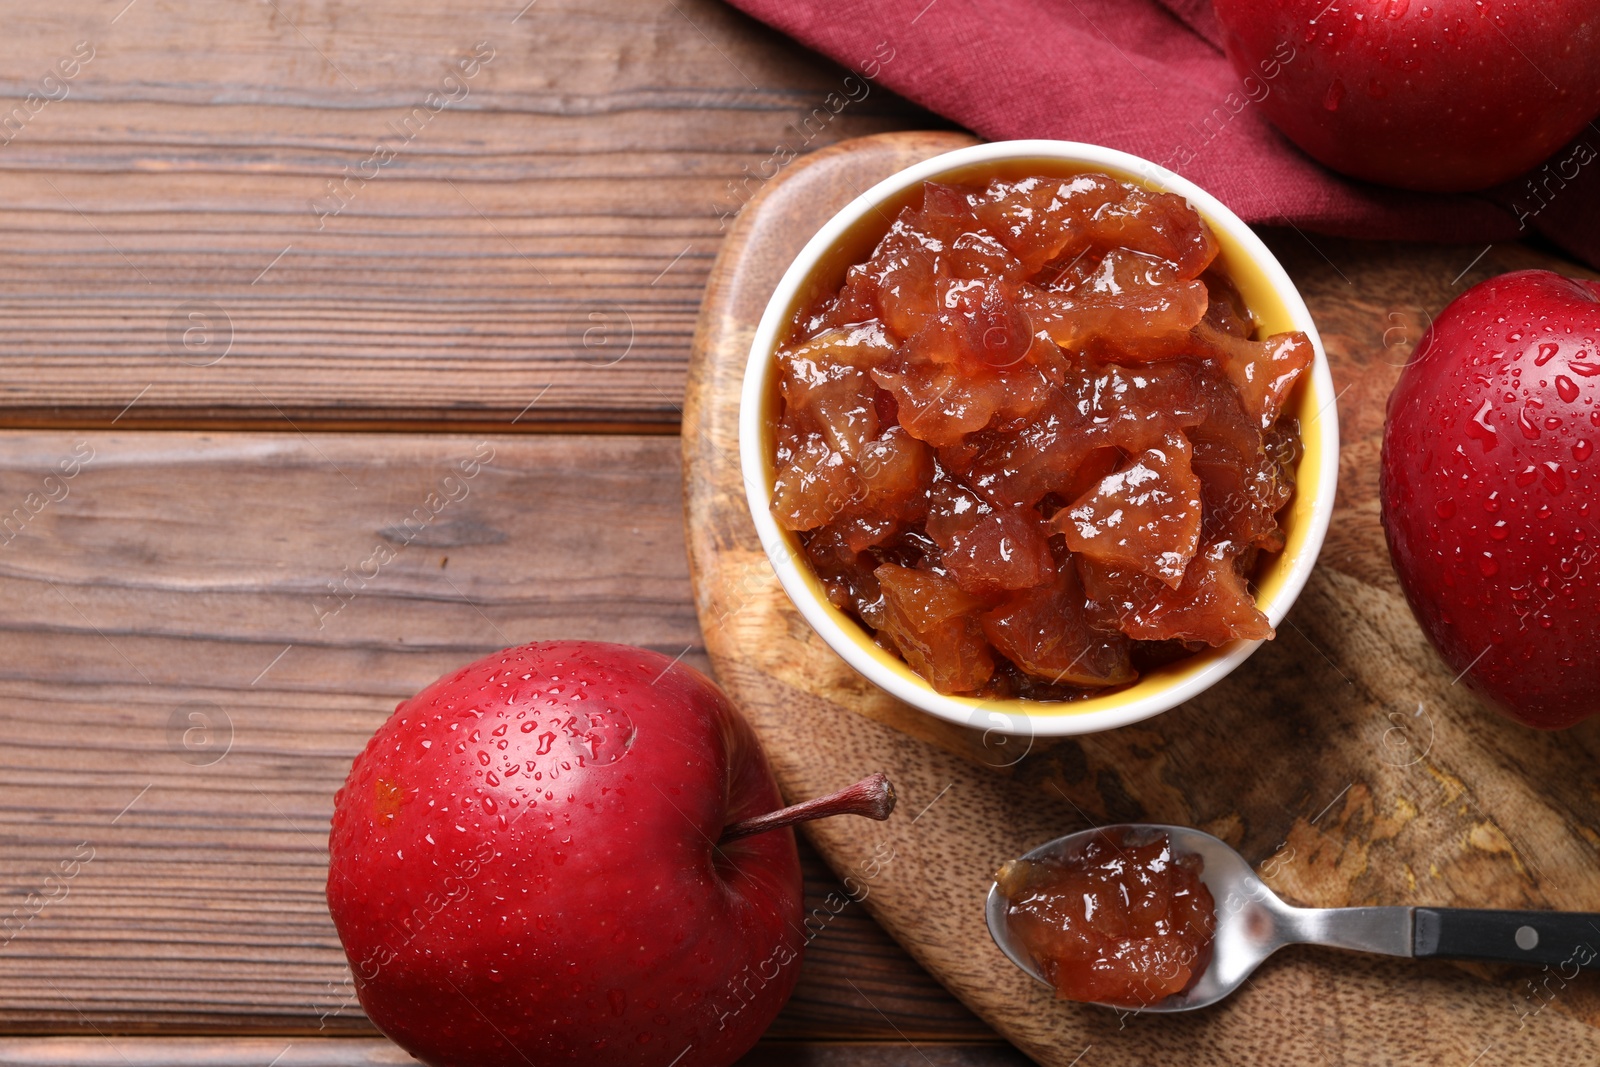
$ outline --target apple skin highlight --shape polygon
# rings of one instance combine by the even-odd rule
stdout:
[[[1241,90],[1281,132],[1313,158],[1345,175],[1399,188],[1451,192],[1483,189],[1512,179],[1536,167],[1582,131],[1600,109],[1600,66],[1592,59],[1600,43],[1600,10],[1589,0],[1387,0],[1357,3],[1322,0],[1215,0],[1227,55],[1241,82]],[[1592,148],[1551,161],[1563,172],[1595,158]]]
[[[792,828],[784,827],[718,844],[724,828],[784,806],[755,734],[716,686],[694,669],[654,652],[618,645],[576,641],[532,644],[499,652],[443,677],[398,707],[357,758],[334,803],[327,899],[365,1012],[386,1035],[429,1067],[542,1067],[546,1064],[718,1067],[731,1063],[755,1043],[793,991],[804,943],[801,872]]]
[[[1424,335],[1390,396],[1381,457],[1382,519],[1397,577],[1418,621],[1451,671],[1501,713],[1542,730],[1566,728],[1600,711],[1600,673],[1593,653],[1600,638],[1600,528],[1592,506],[1600,480],[1600,462],[1591,459],[1600,429],[1600,359],[1600,283],[1571,279],[1542,269],[1508,273],[1476,285],[1446,307]]]

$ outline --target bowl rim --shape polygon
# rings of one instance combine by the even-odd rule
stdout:
[[[1120,701],[1108,708],[1089,707],[1101,696],[1066,702],[942,695],[912,671],[895,672],[865,646],[873,637],[818,596],[806,562],[771,513],[772,461],[763,455],[763,419],[777,350],[800,288],[835,245],[879,205],[930,179],[977,167],[1037,160],[1103,170],[1122,180],[1181,195],[1248,257],[1281,303],[1294,328],[1307,333],[1315,355],[1305,386],[1317,408],[1309,426],[1302,421],[1302,441],[1314,434],[1319,444],[1316,469],[1308,469],[1304,455],[1298,464],[1296,494],[1309,493],[1306,533],[1297,552],[1279,557],[1288,567],[1264,613],[1276,629],[1310,578],[1331,518],[1337,482],[1339,449],[1336,398],[1325,350],[1305,302],[1277,259],[1254,232],[1219,200],[1187,179],[1151,161],[1114,149],[1079,142],[1035,139],[983,143],[942,153],[896,172],[855,197],[824,224],[802,248],[779,281],[754,332],[741,388],[739,420],[740,464],[749,510],[761,543],[789,599],[832,650],[876,686],[915,708],[950,722],[1006,736],[1067,736],[1100,732],[1145,720],[1179,705],[1219,682],[1255,651],[1262,641],[1235,641],[1204,654],[1209,661],[1137,699]]]

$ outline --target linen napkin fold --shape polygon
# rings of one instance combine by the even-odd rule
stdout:
[[[872,80],[988,139],[1047,138],[1083,141],[1128,151],[1166,166],[1210,191],[1248,222],[1356,237],[1448,242],[1506,242],[1538,231],[1578,260],[1600,267],[1600,166],[1586,165],[1600,154],[1600,131],[1592,125],[1530,174],[1484,193],[1434,194],[1389,189],[1340,176],[1315,162],[1273,128],[1255,104],[1277,75],[1269,63],[1252,84],[1243,84],[1226,59],[1209,0],[730,0],[736,7]]]

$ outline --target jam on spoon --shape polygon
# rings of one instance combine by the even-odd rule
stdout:
[[[985,922],[998,948],[1018,969],[1039,981],[1060,988],[1058,963],[1047,963],[1051,949],[1081,970],[1086,938],[1073,939],[1063,932],[1091,926],[1088,899],[1104,904],[1104,885],[1117,884],[1112,900],[1132,909],[1143,897],[1119,882],[1120,871],[1072,884],[1071,871],[1090,871],[1090,845],[1101,869],[1110,866],[1107,857],[1122,849],[1126,870],[1162,851],[1148,846],[1164,843],[1175,885],[1185,872],[1205,878],[1194,899],[1208,902],[1188,940],[1193,955],[1180,950],[1167,958],[1167,970],[1134,976],[1124,1001],[1097,999],[1108,987],[1077,986],[1105,1005],[1161,1014],[1191,1011],[1214,1005],[1238,990],[1262,962],[1286,945],[1309,944],[1393,957],[1474,960],[1568,970],[1600,967],[1600,953],[1592,947],[1600,913],[1399,906],[1293,907],[1280,900],[1236,849],[1214,836],[1189,827],[1155,824],[1124,824],[1075,832],[1039,845],[1000,871],[985,903]],[[1183,930],[1170,902],[1167,911],[1168,932]],[[1190,972],[1181,989],[1170,963],[1174,960]],[[1125,952],[1120,958],[1123,968],[1133,957]],[[1175,988],[1163,999],[1148,999]]]
[[[1008,861],[996,874],[996,884],[1007,902],[1003,918],[1012,937],[1031,955],[1038,970],[1063,999],[1134,1008],[1147,1007],[1186,990],[1208,965],[1216,926],[1215,902],[1201,879],[1202,862],[1197,855],[1175,852],[1167,835],[1117,827],[1096,834],[1078,848],[1064,855]]]

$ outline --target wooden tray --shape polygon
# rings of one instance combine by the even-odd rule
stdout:
[[[1056,1001],[998,954],[983,925],[982,901],[997,863],[1053,836],[1102,821],[1141,819],[1199,826],[1237,845],[1284,897],[1306,905],[1429,904],[1600,910],[1600,796],[1594,779],[1600,723],[1553,735],[1526,730],[1485,711],[1452,678],[1415,625],[1393,577],[1378,520],[1376,472],[1384,399],[1429,316],[1475,280],[1513,268],[1556,264],[1527,249],[1371,245],[1284,232],[1267,234],[1316,315],[1333,363],[1344,439],[1338,511],[1318,569],[1276,639],[1206,695],[1144,724],[1033,749],[936,722],[876,691],[817,639],[783,594],[751,526],[738,467],[737,406],[752,331],[780,274],[819,224],[856,194],[896,169],[971,141],[957,134],[891,134],[844,143],[795,163],[767,184],[741,215],[714,268],[696,334],[683,430],[688,536],[699,616],[716,674],[762,735],[786,795],[815,796],[882,768],[900,789],[901,808],[885,826],[844,819],[810,825],[808,837],[887,930],[967,1005],[1042,1064],[1561,1064],[1600,1061],[1600,985],[1590,976],[1388,960],[1299,947],[1282,952],[1225,1005],[1186,1016],[1130,1016]]]

